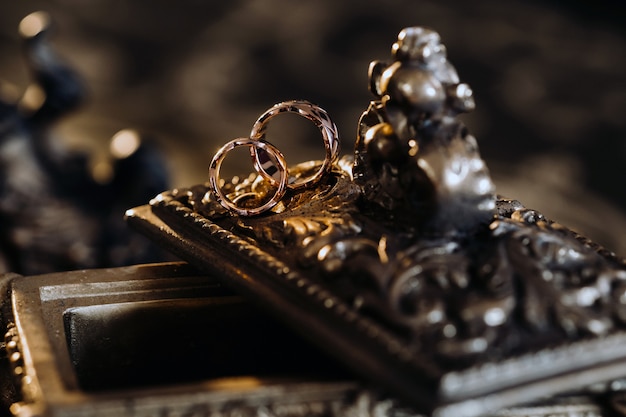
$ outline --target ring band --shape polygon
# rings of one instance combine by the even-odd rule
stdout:
[[[218,150],[211,161],[209,168],[209,182],[216,199],[225,208],[243,216],[250,216],[259,214],[269,210],[275,206],[282,198],[287,190],[288,174],[287,163],[283,155],[276,147],[262,139],[250,138],[238,138],[227,143]],[[219,182],[219,176],[222,163],[227,153],[234,149],[243,146],[247,146],[253,149],[258,149],[271,156],[280,175],[278,180],[272,178],[272,185],[277,187],[275,192],[267,202],[255,208],[246,208],[238,206],[236,201],[229,199],[220,187]]]
[[[301,100],[293,100],[276,104],[260,116],[254,124],[250,134],[251,139],[261,140],[265,139],[265,135],[269,120],[281,113],[290,112],[300,115],[311,121],[320,129],[324,141],[325,159],[317,172],[309,177],[299,178],[288,184],[288,188],[296,190],[313,185],[319,181],[329,172],[338,159],[340,148],[339,136],[337,128],[325,110],[307,101]],[[272,155],[263,154],[265,150],[260,147],[251,147],[250,151],[254,162],[255,170],[275,186],[280,182],[275,178],[276,172],[272,165],[279,160],[272,161]]]

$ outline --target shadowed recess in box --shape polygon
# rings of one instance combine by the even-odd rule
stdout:
[[[247,304],[240,297],[225,297],[218,300],[213,298],[166,300],[96,305],[68,309],[63,315],[69,351],[81,388],[87,391],[94,391],[184,383],[224,377],[249,376],[272,378],[292,377],[339,378],[345,375],[344,368],[307,344],[293,333]]]

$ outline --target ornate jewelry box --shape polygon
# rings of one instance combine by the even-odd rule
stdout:
[[[324,109],[301,99],[276,104],[259,117],[248,136],[227,142],[209,162],[209,180],[204,184],[163,192],[147,204],[126,211],[128,224],[187,262],[28,276],[3,275],[2,325],[7,327],[4,346],[3,399],[15,416],[151,415],[378,416],[432,415],[437,417],[599,415],[621,412],[626,362],[626,267],[622,259],[519,202],[497,195],[476,141],[457,116],[474,108],[471,88],[460,81],[436,32],[415,26],[400,32],[389,62],[374,61],[369,68],[370,89],[374,97],[358,122],[354,151],[341,157],[337,129]],[[267,125],[284,112],[297,114],[313,122],[322,134],[326,159],[291,165],[268,138]],[[247,148],[254,173],[222,179],[221,164],[235,148]]]
[[[373,61],[369,68],[370,90],[375,97],[359,121],[354,153],[340,158],[334,135],[337,131],[324,110],[303,100],[278,103],[258,118],[248,138],[234,139],[217,152],[209,166],[209,183],[162,193],[147,205],[127,211],[128,223],[203,271],[221,277],[226,285],[245,295],[383,391],[427,414],[443,417],[472,416],[494,413],[501,409],[565,393],[584,392],[599,385],[617,387],[626,372],[624,320],[626,271],[624,261],[578,234],[511,199],[498,196],[474,138],[456,116],[475,108],[470,86],[461,83],[436,32],[418,27],[403,29],[392,49],[392,62]],[[284,112],[293,112],[313,121],[322,133],[327,159],[288,167],[283,155],[267,140],[266,127],[270,119]],[[249,147],[255,173],[229,179],[220,178],[220,167],[228,152],[238,147]]]

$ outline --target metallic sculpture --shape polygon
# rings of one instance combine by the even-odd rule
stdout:
[[[216,167],[229,149],[217,153],[210,166],[210,184],[161,193],[147,205],[127,212],[129,223],[199,268],[219,274],[227,284],[251,297],[370,380],[421,410],[441,417],[472,416],[495,412],[501,408],[564,392],[583,391],[592,384],[616,380],[626,375],[626,354],[621,347],[626,341],[626,266],[622,259],[514,200],[496,196],[490,176],[473,137],[456,116],[474,108],[471,89],[460,81],[436,32],[422,28],[404,28],[392,48],[392,63],[375,62],[370,65],[370,89],[376,98],[359,121],[354,154],[337,160],[327,150],[326,161],[311,161],[287,168],[283,156],[259,135],[244,139],[241,146],[250,146],[255,174],[224,180]],[[322,179],[308,187],[289,189],[289,178],[308,178],[316,172],[325,172]],[[267,195],[280,197],[266,207]],[[276,107],[290,109],[283,102]]]
[[[356,183],[362,187],[366,200],[381,206],[384,210],[379,212],[386,217],[400,218],[410,226],[419,226],[421,232],[427,230],[438,235],[463,233],[491,220],[495,207],[495,188],[477,149],[476,140],[456,117],[460,113],[471,111],[475,106],[469,85],[460,83],[457,73],[447,60],[445,46],[440,43],[439,35],[431,30],[417,27],[404,29],[391,49],[394,60],[391,64],[375,61],[369,66],[370,89],[378,100],[372,103],[360,120],[352,173]]]

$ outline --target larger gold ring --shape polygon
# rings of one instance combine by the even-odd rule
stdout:
[[[209,167],[209,182],[216,200],[225,208],[240,215],[249,216],[260,214],[273,208],[283,197],[287,189],[288,177],[287,164],[283,155],[276,147],[262,139],[244,138],[239,138],[230,141],[220,148],[213,157]],[[278,180],[273,179],[273,184],[276,188],[275,192],[269,200],[263,204],[253,208],[242,207],[237,205],[237,201],[231,200],[224,192],[220,186],[220,169],[227,153],[234,149],[243,146],[247,146],[253,149],[258,149],[271,156],[276,165],[277,171],[280,175]]]
[[[320,167],[312,176],[294,179],[287,185],[291,189],[296,190],[311,186],[320,181],[331,169],[338,159],[340,148],[339,136],[337,128],[325,110],[307,101],[301,100],[293,100],[276,104],[260,116],[253,126],[250,137],[259,140],[264,139],[269,120],[282,113],[289,112],[295,113],[313,122],[321,131],[324,143],[325,153],[325,158]],[[273,160],[272,155],[264,154],[261,148],[252,147],[251,151],[256,171],[274,185],[278,183],[276,176],[276,168],[272,168],[278,160]]]

